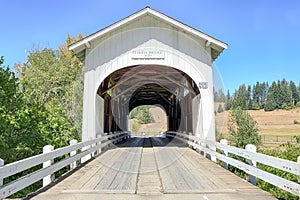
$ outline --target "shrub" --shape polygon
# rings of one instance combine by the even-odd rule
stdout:
[[[252,105],[252,110],[259,110],[261,108],[259,104],[255,103]]]
[[[300,149],[300,137],[295,136],[296,140],[297,140],[297,144],[286,143],[281,145],[280,148],[272,149],[259,149],[259,152],[265,154],[272,156],[281,158],[286,160],[290,160],[296,162],[299,155]],[[258,179],[257,184],[258,186],[264,190],[269,192],[275,197],[279,199],[292,199],[296,200],[300,198],[299,197],[281,189],[262,180]],[[256,165],[258,168],[268,172],[292,181],[297,182],[298,179],[296,175],[277,169],[276,168],[261,164]]]
[[[294,108],[293,106],[288,104],[284,102],[282,105],[282,109],[286,110],[290,110]]]

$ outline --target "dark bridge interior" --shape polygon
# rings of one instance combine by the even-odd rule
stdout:
[[[168,122],[168,130],[172,131],[176,131],[180,130],[185,131],[192,131],[192,99],[200,93],[196,83],[185,73],[172,67],[153,65],[139,65],[125,68],[116,71],[106,78],[100,85],[97,93],[104,99],[104,105],[105,109],[104,114],[104,131],[106,132],[127,130],[127,117],[131,110],[140,105],[156,105],[161,107],[166,111]]]

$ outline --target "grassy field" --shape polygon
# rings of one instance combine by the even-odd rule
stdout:
[[[259,133],[262,135],[277,135],[281,136],[300,135],[300,108],[290,110],[277,110],[269,112],[265,112],[264,110],[248,110],[249,113],[258,124],[259,128]],[[226,111],[221,113],[217,113],[216,118],[216,126],[218,131],[224,134],[228,134],[227,124],[228,120],[229,113],[230,112]]]

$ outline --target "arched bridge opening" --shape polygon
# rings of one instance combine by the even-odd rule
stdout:
[[[128,116],[131,110],[142,105],[155,105],[163,108],[167,116],[167,127],[168,131],[180,131],[193,132],[193,99],[200,94],[199,88],[189,75],[179,70],[169,66],[153,65],[137,65],[120,69],[112,73],[103,80],[98,89],[97,93],[104,101],[104,114],[103,118],[104,128],[104,132],[123,131],[128,130]]]

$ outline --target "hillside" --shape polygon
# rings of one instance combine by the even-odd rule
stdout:
[[[152,107],[154,108],[150,108],[149,111],[151,114],[154,120],[154,123],[146,124],[141,125],[137,131],[136,132],[137,135],[146,136],[160,136],[161,132],[166,131],[167,129],[167,118],[165,113],[161,108],[157,107]]]
[[[295,122],[300,122],[300,108],[290,110],[278,110],[267,112],[263,110],[249,110],[248,112],[259,125],[259,131],[261,135],[300,135],[300,124],[295,124]],[[227,125],[229,113],[227,111],[216,114],[216,127],[218,131],[224,134],[228,134]]]

